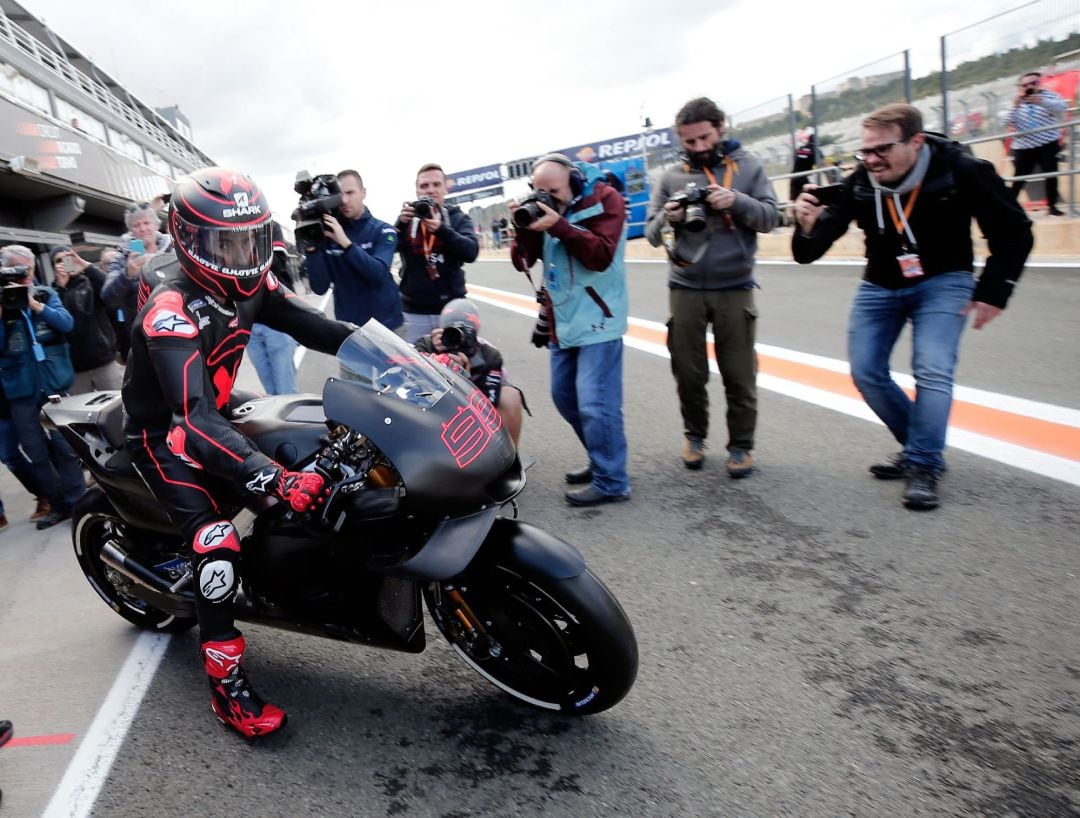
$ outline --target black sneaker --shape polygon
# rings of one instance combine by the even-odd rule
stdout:
[[[893,480],[903,478],[906,474],[906,460],[904,452],[901,452],[888,456],[885,461],[870,466],[869,470],[876,478],[884,480]]]
[[[35,524],[37,530],[44,530],[52,527],[70,518],[71,514],[70,510],[51,508],[49,513],[38,519]]]
[[[938,474],[933,470],[920,466],[911,466],[907,473],[907,483],[903,496],[903,503],[905,507],[915,510],[931,510],[936,508],[939,504],[937,489]]]

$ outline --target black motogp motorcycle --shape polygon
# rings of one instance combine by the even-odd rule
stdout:
[[[508,694],[535,707],[572,714],[601,712],[623,699],[636,678],[638,658],[635,634],[621,606],[569,543],[517,519],[514,499],[525,486],[524,469],[494,407],[469,381],[426,359],[374,320],[350,335],[337,354],[343,377],[327,379],[322,396],[294,395],[251,399],[231,409],[230,420],[266,454],[290,470],[318,469],[332,489],[320,511],[302,515],[271,499],[245,497],[223,482],[210,490],[242,534],[243,585],[236,599],[236,619],[376,647],[419,653],[426,646],[422,597],[438,630],[468,665]],[[73,509],[73,542],[79,565],[95,590],[117,613],[141,628],[178,633],[196,624],[188,546],[135,471],[123,444],[121,398],[115,391],[62,398],[43,409],[43,421],[63,434],[97,481]]]

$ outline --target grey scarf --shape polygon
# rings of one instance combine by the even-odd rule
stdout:
[[[891,195],[897,212],[902,222],[904,230],[912,246],[917,245],[906,219],[900,197],[914,190],[924,179],[930,160],[930,146],[924,143],[920,149],[917,159],[912,169],[897,187],[889,187],[881,184],[867,171],[867,175],[875,193],[876,216],[879,232],[884,232],[884,225],[882,197],[883,193]]]

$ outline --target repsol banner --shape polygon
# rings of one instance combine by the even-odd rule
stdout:
[[[646,152],[665,151],[677,145],[671,127],[651,131],[646,134],[639,133],[602,141],[561,149],[557,151],[577,161],[588,162],[598,162],[641,155]]]
[[[447,188],[449,193],[455,194],[474,189],[496,185],[502,183],[502,178],[499,165],[490,165],[482,167],[447,174]]]

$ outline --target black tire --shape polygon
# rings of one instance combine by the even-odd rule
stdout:
[[[638,655],[634,631],[617,600],[597,578],[587,571],[567,579],[554,579],[520,567],[497,562],[487,566],[470,566],[468,573],[452,582],[431,583],[425,587],[425,599],[437,627],[467,664],[502,690],[523,702],[545,710],[582,715],[604,711],[620,701],[631,688],[637,675]],[[470,614],[484,626],[485,634],[467,631],[456,609],[465,609],[449,597],[453,591],[459,592]],[[497,656],[489,650],[492,644],[498,645]]]
[[[178,617],[157,609],[130,593],[131,582],[103,562],[99,556],[103,545],[110,537],[118,537],[126,525],[119,516],[103,492],[97,487],[88,490],[73,508],[72,536],[75,553],[81,569],[93,588],[115,612],[140,628],[163,633],[178,633],[186,631],[196,624],[196,618]]]

